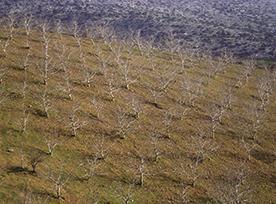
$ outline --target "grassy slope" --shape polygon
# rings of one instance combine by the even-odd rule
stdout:
[[[209,67],[204,59],[194,59],[195,66],[190,66],[188,61],[186,74],[177,71],[177,78],[169,87],[167,92],[158,101],[162,109],[156,107],[146,102],[152,100],[149,89],[156,86],[158,73],[175,70],[179,66],[179,62],[170,63],[168,54],[158,51],[154,52],[153,60],[158,64],[155,72],[151,70],[147,59],[141,56],[134,47],[131,57],[124,53],[126,57],[130,57],[131,67],[131,74],[135,76],[141,72],[138,82],[132,85],[130,91],[122,88],[116,94],[116,98],[114,102],[108,100],[105,91],[107,87],[104,77],[100,74],[96,76],[91,87],[85,87],[78,83],[81,78],[80,66],[77,58],[78,54],[77,44],[71,36],[63,36],[66,43],[73,51],[73,56],[70,62],[71,75],[74,89],[74,101],[65,98],[63,93],[54,89],[62,79],[62,73],[58,72],[53,73],[50,78],[49,88],[52,99],[49,119],[40,116],[34,111],[41,109],[39,102],[43,87],[40,76],[35,64],[42,55],[41,33],[32,33],[31,39],[31,63],[28,74],[27,104],[33,105],[26,133],[20,134],[20,122],[22,115],[22,99],[19,94],[22,87],[24,72],[19,69],[22,59],[27,51],[23,46],[26,36],[18,31],[14,40],[11,44],[8,57],[0,57],[2,67],[9,68],[1,86],[9,96],[0,107],[0,169],[1,173],[0,186],[0,200],[9,203],[22,203],[27,194],[39,203],[43,201],[54,203],[62,202],[69,203],[91,203],[91,199],[97,197],[101,202],[120,203],[120,199],[116,195],[120,186],[124,189],[128,188],[127,182],[135,178],[135,166],[139,164],[138,154],[147,157],[153,154],[153,147],[149,138],[152,127],[164,133],[162,122],[166,109],[178,113],[188,108],[188,114],[180,119],[176,116],[172,121],[169,139],[159,139],[159,145],[163,153],[160,160],[156,163],[146,160],[146,166],[149,173],[146,177],[144,187],[135,186],[134,203],[167,203],[170,199],[175,201],[180,190],[178,181],[185,178],[179,178],[177,173],[180,162],[187,166],[193,153],[191,137],[200,125],[207,133],[210,122],[208,116],[208,110],[212,104],[218,103],[223,94],[223,88],[235,83],[242,70],[242,65],[228,65],[224,73],[220,73],[208,80],[204,74]],[[259,137],[252,159],[248,162],[246,153],[239,142],[239,138],[246,133],[246,122],[249,117],[248,112],[251,108],[253,103],[258,101],[257,97],[256,82],[265,72],[257,68],[247,84],[239,89],[234,89],[235,100],[232,108],[219,126],[215,141],[219,148],[217,152],[210,154],[208,159],[199,166],[200,176],[196,186],[189,191],[189,196],[193,202],[204,203],[212,198],[207,192],[214,188],[213,181],[221,180],[227,176],[226,169],[234,169],[245,160],[249,174],[248,181],[253,191],[253,202],[258,203],[268,203],[275,200],[275,154],[273,154],[275,142],[276,96],[273,92],[263,125],[258,133]],[[115,115],[118,107],[123,107],[124,111],[129,112],[130,108],[128,103],[132,97],[136,97],[142,102],[144,110],[139,120],[134,123],[135,128],[125,140],[114,138],[113,130],[116,124]],[[105,145],[109,147],[108,157],[100,165],[95,176],[88,181],[82,181],[78,179],[84,171],[79,166],[81,160],[95,152],[95,146],[103,136],[105,137]],[[182,95],[179,88],[182,81],[193,79],[195,84],[200,77],[209,82],[203,89],[203,94],[197,99],[195,108],[182,105],[178,102]],[[47,151],[47,146],[43,139],[47,137],[59,137],[62,142],[56,149],[52,157],[46,156],[46,160],[37,166],[37,175],[32,174],[27,171],[17,172],[15,167],[20,167],[22,151],[24,156],[24,164],[26,168],[30,169],[29,161],[32,155],[38,154],[45,155]],[[80,103],[81,109],[78,113],[79,117],[89,123],[79,133],[77,137],[71,138],[68,134],[68,129],[64,120],[67,120],[70,109],[74,103]],[[54,198],[53,183],[47,178],[50,171],[56,173],[61,172],[69,178],[68,183],[63,190],[64,201],[59,201]],[[108,47],[101,42],[96,42],[97,46],[104,50],[105,55],[109,57],[109,67],[115,75],[117,86],[120,87],[121,77]],[[99,64],[94,55],[94,49],[90,41],[83,39],[82,43],[88,57],[87,60],[93,70],[97,72]],[[104,105],[100,119],[95,118],[95,111],[89,102],[94,96]],[[60,52],[54,47],[56,36],[52,34],[51,49],[50,55],[54,57],[54,61],[58,63],[56,57]],[[6,33],[2,29],[0,36],[3,40]],[[11,148],[15,152],[8,152]],[[174,169],[178,169],[175,174]]]

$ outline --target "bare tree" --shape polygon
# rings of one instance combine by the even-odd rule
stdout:
[[[47,145],[48,152],[47,153],[51,156],[53,156],[54,149],[59,145],[61,144],[60,138],[55,138],[51,137],[47,138],[45,136],[45,142]]]
[[[175,80],[176,76],[176,72],[174,71],[168,70],[168,71],[164,73],[161,76],[160,75],[158,80],[160,84],[159,86],[159,90],[165,92],[167,92],[167,89],[170,84]]]
[[[61,69],[63,72],[62,76],[63,80],[63,82],[59,84],[58,89],[64,92],[67,96],[69,100],[72,100],[73,98],[73,87],[71,81],[71,72],[69,68],[69,64],[71,53],[69,49],[64,45],[62,45],[62,50],[61,54],[59,58]]]
[[[170,138],[171,136],[172,126],[173,120],[173,116],[170,111],[166,111],[163,113],[163,117],[162,124],[163,128],[162,128],[166,138]]]
[[[46,22],[44,22],[41,27],[42,27],[42,31],[43,47],[43,65],[38,65],[37,63],[37,66],[39,69],[42,75],[43,80],[43,84],[46,85],[48,84],[49,77],[49,73],[50,73],[52,67],[51,66],[52,59],[49,54],[49,48],[50,38],[48,32],[48,23]]]
[[[122,86],[128,90],[130,89],[130,85],[136,82],[137,80],[132,78],[130,71],[130,66],[129,62],[123,62],[121,63],[120,63],[119,67],[122,75],[123,77],[123,79],[124,85]]]
[[[7,94],[4,90],[3,86],[4,78],[6,74],[6,69],[2,69],[1,67],[0,72],[0,105],[2,104],[7,97]]]
[[[144,182],[145,176],[147,173],[146,165],[145,160],[143,157],[140,157],[140,162],[138,166],[138,171],[139,177],[138,186],[139,184],[142,188],[144,186]]]
[[[109,70],[108,67],[108,57],[104,55],[103,51],[98,45],[95,50],[96,52],[96,57],[100,64],[100,73],[104,75],[105,79],[107,77],[108,71]]]
[[[80,108],[80,106],[76,105],[75,104],[72,108],[69,118],[69,127],[71,132],[71,136],[73,137],[77,136],[77,134],[78,130],[82,128],[86,125],[87,125],[87,122],[85,121],[81,121],[81,120],[77,115],[77,113]]]
[[[62,194],[62,190],[63,190],[65,185],[69,182],[70,177],[64,173],[63,174],[62,168],[63,170],[63,166],[58,167],[60,168],[59,172],[55,173],[52,171],[51,170],[48,176],[47,176],[49,180],[53,183],[55,191],[56,197],[58,199],[63,199]]]
[[[134,97],[133,96],[131,101],[130,99],[131,112],[131,116],[132,114],[134,118],[139,119],[142,112],[143,112],[143,108],[141,102],[137,99]]]
[[[236,88],[240,88],[248,83],[248,81],[250,77],[254,71],[255,69],[255,65],[252,59],[251,61],[247,61],[244,66],[241,74],[238,78],[237,82],[235,86]]]
[[[91,105],[94,110],[95,110],[97,118],[99,119],[101,118],[100,115],[101,117],[101,112],[104,106],[103,103],[98,100],[94,97],[91,101]]]
[[[264,77],[260,78],[257,87],[259,97],[261,101],[261,105],[260,108],[262,111],[266,111],[266,107],[269,103],[270,101],[270,97],[272,94],[272,80],[269,73],[268,74],[268,70],[267,69]]]
[[[85,180],[89,180],[95,175],[96,169],[100,166],[100,162],[96,159],[98,158],[86,158],[85,160],[81,162],[80,167],[82,167],[83,168],[85,172],[81,179]]]
[[[114,75],[112,74],[108,77],[107,82],[107,86],[108,84],[107,90],[108,88],[107,92],[109,97],[111,101],[114,101],[115,99],[115,93],[119,91],[119,87],[118,89],[115,85],[115,82]]]
[[[26,15],[24,18],[24,25],[26,36],[26,44],[25,46],[28,50],[30,47],[30,37],[32,25],[31,26],[32,19],[32,15]]]
[[[47,118],[49,117],[49,110],[51,106],[50,96],[48,92],[47,86],[44,86],[43,92],[41,96],[41,104],[43,112],[43,114],[41,114]]]
[[[22,70],[24,70],[26,72],[28,69],[30,65],[30,58],[31,52],[29,48],[27,52],[27,53],[23,59],[22,63],[19,65],[22,66]]]
[[[45,155],[41,154],[37,154],[39,155],[31,155],[32,157],[30,161],[30,164],[32,168],[32,173],[35,173],[33,174],[37,173],[36,169],[38,168],[36,167],[46,159]]]
[[[12,40],[13,40],[14,36],[15,24],[16,20],[16,16],[14,11],[11,11],[8,16],[8,20],[9,20],[8,24],[9,32],[9,39]]]
[[[132,125],[134,122],[134,120],[130,120],[125,112],[124,112],[120,107],[116,113],[116,118],[115,135],[119,137],[121,139],[125,139],[128,135],[129,133],[132,129]]]
[[[190,80],[186,80],[188,81],[183,81],[181,86],[182,94],[183,95],[182,98],[181,103],[185,104],[186,105],[194,107],[195,105],[196,100],[202,95],[202,89],[199,83],[194,82]]]
[[[115,192],[115,196],[121,200],[122,202],[122,204],[129,204],[134,202],[133,195],[134,197],[135,191],[134,186],[133,184],[129,184],[126,188],[124,186],[120,186],[117,188],[116,188]]]
[[[227,174],[220,177],[225,179],[224,180],[214,181],[214,187],[213,192],[209,193],[213,196],[213,198],[216,203],[229,204],[250,203],[252,203],[251,196],[252,190],[248,182],[248,174],[245,168],[243,163],[242,165],[238,165],[236,166],[232,169],[227,168],[224,172]],[[213,191],[210,188],[209,191]]]
[[[24,133],[25,133],[27,128],[27,124],[29,120],[30,112],[29,107],[26,107],[24,103],[22,112],[21,125],[21,132]]]
[[[92,82],[92,79],[95,77],[96,73],[97,72],[92,71],[88,65],[87,64],[85,56],[83,52],[81,51],[80,57],[81,63],[81,69],[83,73],[83,83],[88,87],[90,87]]]

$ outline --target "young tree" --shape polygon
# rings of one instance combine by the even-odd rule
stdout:
[[[137,81],[135,78],[134,80],[130,73],[130,66],[129,62],[121,62],[119,66],[121,73],[123,77],[123,84],[124,82],[123,88],[128,89],[126,90],[130,90],[130,85],[131,85]]]
[[[84,170],[84,174],[81,178],[82,180],[86,180],[87,181],[94,177],[95,176],[96,170],[99,168],[100,164],[100,163],[96,157],[89,157],[85,158],[82,162],[81,160],[80,167]]]
[[[100,64],[99,68],[100,70],[100,74],[101,74],[106,78],[108,74],[109,69],[108,66],[108,61],[109,61],[107,56],[103,53],[103,50],[98,46],[100,45],[98,45],[95,50],[96,52],[96,57],[98,61]]]
[[[31,108],[27,107],[26,106],[24,103],[22,111],[21,126],[21,132],[24,133],[26,132],[27,126],[28,120],[29,122],[30,111],[29,109]]]
[[[160,84],[159,85],[159,90],[166,93],[169,86],[175,79],[176,77],[176,72],[174,71],[168,70],[168,71],[164,73],[161,76],[160,75],[158,80]]]
[[[186,80],[188,81],[183,81],[181,86],[182,96],[183,94],[182,98],[181,103],[189,106],[194,107],[195,105],[196,100],[202,95],[202,89],[200,84],[190,80]]]
[[[62,164],[60,167],[59,165],[60,170],[59,168],[58,172],[54,172],[50,170],[50,172],[48,176],[47,176],[49,180],[53,183],[55,191],[56,197],[58,199],[65,199],[62,196],[62,191],[69,181],[70,178],[68,174],[67,176],[63,171],[64,168]]]
[[[71,132],[71,136],[74,137],[78,136],[77,135],[78,130],[82,128],[86,125],[87,125],[87,122],[85,121],[81,121],[81,120],[77,115],[77,113],[80,108],[80,106],[76,105],[75,104],[72,108],[71,112],[69,116],[69,127]]]
[[[116,121],[115,132],[115,136],[119,137],[121,139],[125,139],[128,135],[130,131],[131,131],[133,127],[132,126],[134,122],[134,120],[129,120],[128,116],[127,116],[126,112],[125,112],[120,108],[119,108],[116,113]]]
[[[81,51],[80,57],[81,63],[81,69],[83,73],[83,82],[85,86],[90,87],[92,82],[92,79],[96,76],[96,72],[92,71],[88,65],[87,64],[85,56],[83,52]]]
[[[144,185],[144,181],[147,170],[146,168],[145,159],[142,157],[140,157],[140,162],[138,166],[138,171],[139,177],[138,186],[139,184],[142,188]]]
[[[91,101],[92,110],[93,108],[96,113],[97,118],[100,119],[101,117],[101,112],[104,106],[103,103],[98,100],[94,97]]]
[[[160,138],[157,136],[159,135],[157,131],[155,131],[152,133],[151,134],[150,138],[153,151],[153,160],[154,162],[158,162],[162,154],[162,152],[160,146],[160,141],[159,143]]]
[[[48,92],[47,86],[44,86],[43,92],[41,96],[41,104],[43,112],[43,114],[41,114],[47,118],[49,118],[49,110],[51,106],[50,96]]]
[[[59,145],[61,144],[60,138],[53,138],[53,136],[51,137],[45,137],[45,142],[47,145],[48,152],[47,153],[48,155],[53,156],[54,149]]]
[[[32,159],[31,157],[30,164],[32,168],[32,173],[36,174],[37,172],[36,170],[38,165],[43,162],[46,158],[45,155],[41,154],[33,154],[35,155],[31,155]]]
[[[30,37],[32,26],[31,24],[33,19],[31,18],[33,18],[32,15],[25,15],[24,20],[24,27],[26,35],[26,46],[25,44],[26,49],[30,49]]]
[[[248,83],[250,77],[254,71],[255,69],[255,65],[253,61],[251,60],[246,62],[244,67],[243,68],[242,72],[238,78],[238,79],[235,86],[236,88],[240,88]]]
[[[9,36],[9,40],[11,40],[11,42],[14,38],[14,32],[15,28],[16,16],[14,11],[11,11],[8,16],[8,20]]]
[[[143,110],[143,109],[142,105],[140,101],[134,97],[132,97],[131,101],[130,99],[131,114],[135,119],[139,119],[141,114],[142,114]]]
[[[60,83],[58,87],[58,89],[65,93],[67,97],[69,100],[73,100],[73,87],[71,81],[71,71],[69,67],[70,67],[70,57],[72,53],[71,52],[65,45],[62,45],[62,49],[61,54],[59,58],[60,64],[60,68],[62,72],[62,74],[63,82]]]
[[[269,72],[266,69],[266,72],[264,76],[260,78],[258,83],[257,85],[258,95],[261,101],[260,109],[265,112],[266,111],[266,107],[269,103],[270,101],[270,97],[272,94],[273,90],[272,84],[272,80]]]
[[[52,71],[52,64],[51,66],[52,59],[49,54],[49,48],[50,38],[48,32],[48,26],[47,22],[45,22],[41,25],[42,29],[42,33],[43,49],[43,60],[42,64],[37,64],[37,66],[42,75],[43,85],[47,85],[48,83],[50,71]]]
[[[122,204],[129,204],[134,202],[134,199],[133,198],[135,193],[135,189],[133,184],[130,184],[126,187],[122,186],[122,185],[116,188],[115,192],[114,192],[116,197],[120,199],[122,202]]]
[[[115,100],[115,93],[119,91],[119,88],[116,87],[115,84],[114,74],[112,74],[108,77],[107,82],[107,86],[108,84],[107,89],[108,89],[107,92],[108,95],[110,100],[113,101]]]
[[[209,193],[213,198],[215,202],[215,203],[226,204],[252,203],[251,196],[252,191],[251,187],[248,182],[248,174],[247,172],[244,164],[240,165],[237,165],[233,168],[228,168],[223,171],[227,175],[223,175],[220,177],[225,179],[221,180],[215,180],[213,186],[212,184],[213,188],[208,189]]]

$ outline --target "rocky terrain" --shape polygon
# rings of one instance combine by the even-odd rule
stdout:
[[[142,36],[147,39],[154,38],[155,42],[163,45],[165,40],[171,33],[178,43],[186,47],[200,49],[205,51],[210,50],[213,54],[218,55],[225,51],[229,52],[238,57],[276,60],[276,14],[276,4],[274,0],[230,0],[169,0],[157,1],[143,0],[121,1],[117,0],[113,1],[109,0],[100,1],[92,0],[61,0],[57,1],[51,0],[30,0],[26,1],[18,0],[2,0],[0,3],[0,16],[5,16],[11,11],[18,11],[26,13],[31,13],[37,17],[55,20],[60,19],[67,23],[76,18],[80,23],[92,25],[99,24],[107,24],[116,30],[116,32],[122,36],[128,36],[133,32],[141,31]]]

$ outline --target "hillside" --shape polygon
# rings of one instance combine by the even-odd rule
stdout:
[[[210,56],[198,56],[191,53],[171,53],[130,41],[109,40],[97,38],[83,38],[63,33],[47,32],[46,24],[43,29],[30,30],[29,36],[23,29],[8,30],[0,29],[1,48],[0,71],[0,203],[228,203],[276,203],[275,149],[276,117],[275,71],[258,67],[251,60],[238,64],[229,56],[213,60]]]
[[[70,25],[73,20],[77,20],[79,24],[92,26],[105,24],[111,28],[119,35],[123,38],[131,36],[138,33],[145,39],[153,39],[157,45],[163,45],[168,37],[173,37],[178,44],[182,46],[218,55],[225,51],[231,53],[237,57],[246,58],[252,58],[271,60],[276,60],[276,53],[275,49],[276,45],[276,4],[275,0],[164,0],[160,1],[144,0],[79,0],[2,0],[0,3],[0,17],[6,16],[11,13],[16,13],[20,15],[32,14],[37,19],[47,19],[51,21],[61,20],[66,25]]]

